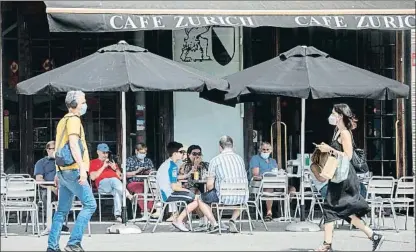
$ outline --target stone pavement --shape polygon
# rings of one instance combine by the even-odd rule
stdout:
[[[169,224],[160,225],[154,234],[150,233],[150,228],[138,235],[125,235],[105,234],[106,227],[110,224],[92,224],[92,237],[84,236],[83,246],[86,251],[199,251],[222,251],[226,250],[233,251],[303,251],[312,250],[319,246],[323,239],[323,232],[305,233],[295,233],[283,231],[287,223],[272,222],[268,224],[269,229],[268,233],[260,223],[256,223],[256,228],[253,235],[248,235],[248,223],[243,224],[243,234],[228,234],[182,233],[174,231]],[[39,238],[30,234],[25,234],[23,226],[10,225],[8,238],[1,237],[1,251],[46,251],[47,236]],[[333,248],[337,251],[371,251],[371,243],[362,232],[355,230],[349,230],[348,225],[335,230]],[[390,229],[380,231],[387,237],[381,251],[415,251],[415,235],[414,220],[412,217],[409,221],[409,231],[401,230],[399,234]],[[64,234],[61,238],[61,248],[63,248],[69,236]],[[404,218],[400,217],[398,225],[402,230],[404,227]],[[386,227],[392,227],[391,219],[386,219]]]

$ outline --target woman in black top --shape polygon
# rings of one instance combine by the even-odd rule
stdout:
[[[328,190],[323,208],[324,212],[324,240],[323,245],[316,251],[332,251],[332,239],[335,221],[342,219],[352,224],[365,233],[373,243],[373,251],[378,250],[385,238],[381,235],[376,233],[362,222],[361,218],[369,212],[369,207],[366,201],[360,194],[360,184],[354,168],[350,163],[349,173],[347,179],[339,183],[328,181]],[[335,127],[335,133],[330,145],[323,143],[317,146],[323,152],[329,152],[337,156],[347,156],[350,161],[353,155],[352,136],[351,130],[355,130],[357,120],[347,104],[336,104],[333,108],[332,112],[328,119],[329,123]],[[320,181],[325,181],[324,177],[318,176]]]

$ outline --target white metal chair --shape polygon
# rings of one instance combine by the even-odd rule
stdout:
[[[261,220],[267,232],[268,228],[264,220],[262,213],[260,209],[259,204],[261,204],[260,197],[261,185],[261,181],[257,181],[252,178],[249,185],[249,199],[247,202],[248,205],[250,209],[250,207],[254,207],[255,209],[256,221],[258,221],[258,217],[260,216],[260,220]],[[255,228],[255,225],[253,225],[253,228]],[[251,197],[252,199],[251,201],[250,199]]]
[[[396,223],[396,215],[394,207],[393,198],[393,194],[394,190],[395,180],[393,177],[389,176],[381,177],[383,176],[374,176],[369,180],[366,197],[366,201],[369,203],[372,210],[371,218],[373,221],[374,217],[373,214],[375,209],[379,209],[379,220],[381,219],[384,208],[389,207],[392,211],[394,223],[394,227],[397,232],[399,232]],[[375,223],[372,224],[375,225]]]
[[[149,186],[150,184],[149,188],[155,188],[157,192],[153,192],[158,196],[155,199],[155,203],[153,204],[152,211],[152,213],[156,206],[156,202],[159,201],[161,204],[161,212],[153,228],[152,233],[154,233],[159,223],[161,223],[163,219],[166,207],[171,203],[173,203],[180,206],[184,206],[187,212],[188,221],[191,232],[192,230],[192,218],[191,213],[187,211],[187,208],[188,204],[184,201],[167,202],[163,200],[163,199],[160,188],[158,184],[157,179],[155,175],[150,175],[148,178]],[[150,221],[150,218],[148,218],[144,227],[143,230],[145,230]]]
[[[312,213],[312,217],[313,219],[314,210],[313,208],[316,200],[315,193],[314,195],[312,183],[310,177],[310,171],[305,169],[304,174],[304,181],[303,185],[304,199],[306,201],[311,201],[311,207],[308,216],[309,219],[311,216],[311,211]],[[291,193],[289,193],[289,201],[293,200],[291,199],[296,199],[296,206],[294,216],[295,219],[298,213],[300,218],[300,214],[301,208],[300,210],[301,200],[301,192],[299,189],[299,192]]]
[[[148,191],[147,192],[139,193],[134,193],[133,198],[131,202],[132,205],[133,219],[136,219],[138,206],[138,201],[143,199],[145,204],[150,201],[151,202],[153,201],[155,204],[155,198],[157,197],[155,193],[156,189],[155,185],[154,184],[152,189],[152,185],[150,185],[148,178],[149,178],[150,177],[147,177],[146,179],[145,177],[144,183],[146,183]],[[152,171],[148,176],[156,176],[156,171]],[[150,212],[152,213],[154,211],[154,207]]]
[[[407,230],[407,222],[409,214],[409,208],[411,208],[412,207],[415,211],[415,177],[403,177],[398,180],[396,188],[395,196],[393,199],[394,208],[404,208],[406,209],[406,213],[405,230]]]
[[[99,219],[100,224],[102,221],[102,206],[101,201],[104,200],[113,200],[114,198],[112,194],[110,193],[100,193],[98,188],[96,187],[95,186],[94,181],[91,180],[91,178],[89,178],[89,182],[93,191],[94,198],[98,200]]]
[[[284,221],[290,220],[291,215],[290,212],[289,196],[288,191],[288,177],[285,175],[280,175],[275,173],[267,172],[263,174],[261,185],[260,195],[259,199],[261,201],[278,201],[283,202],[283,206],[281,205],[281,211],[284,215]],[[262,204],[260,204],[260,208],[263,215]],[[272,192],[269,191],[272,190]]]
[[[244,211],[247,213],[249,222],[250,234],[252,234],[252,230],[253,226],[250,215],[249,211],[249,207],[246,201],[236,205],[230,205],[224,204],[224,199],[232,197],[245,197],[247,200],[249,195],[248,183],[247,178],[236,178],[228,179],[221,181],[219,191],[220,198],[218,203],[212,203],[211,206],[212,208],[216,208],[219,226],[222,227],[221,220],[222,214],[224,210],[240,210],[240,234],[242,229],[242,218]],[[219,234],[221,234],[221,227],[219,230]]]
[[[309,174],[309,181],[311,185],[311,190],[313,195],[313,199],[311,203],[310,209],[308,217],[309,220],[313,221],[314,219],[315,205],[318,204],[320,210],[323,216],[323,208],[322,206],[324,202],[324,199],[321,194],[317,189],[315,185],[313,180],[310,177],[311,175]],[[322,216],[320,223],[320,225],[323,221],[323,218]]]
[[[12,177],[7,180],[7,186],[6,190],[4,208],[4,212],[29,212],[31,217],[32,225],[32,233],[35,234],[35,224],[37,227],[37,233],[40,237],[38,214],[38,207],[36,201],[36,191],[37,187],[35,179],[30,178],[14,178]],[[7,222],[6,220],[5,231],[5,235],[7,238]]]

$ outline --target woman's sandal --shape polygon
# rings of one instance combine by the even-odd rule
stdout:
[[[269,214],[265,216],[264,220],[267,222],[269,222],[273,220],[272,216],[273,215]]]
[[[330,252],[334,251],[332,249],[332,244],[329,244],[325,242],[323,242],[323,244],[317,249],[315,251],[326,252]]]

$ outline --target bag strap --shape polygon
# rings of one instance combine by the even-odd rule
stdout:
[[[354,140],[353,134],[351,130],[349,130],[349,131],[351,135],[353,149],[356,149],[357,148]]]
[[[67,130],[67,123],[69,119],[70,118],[75,116],[76,115],[73,115],[66,117],[64,128],[65,129],[63,129],[58,141],[57,140],[58,146],[61,146],[63,139],[63,137],[65,133]],[[61,167],[57,165],[58,168],[60,172],[62,172]],[[80,136],[81,134],[81,127],[83,126],[80,126]]]

